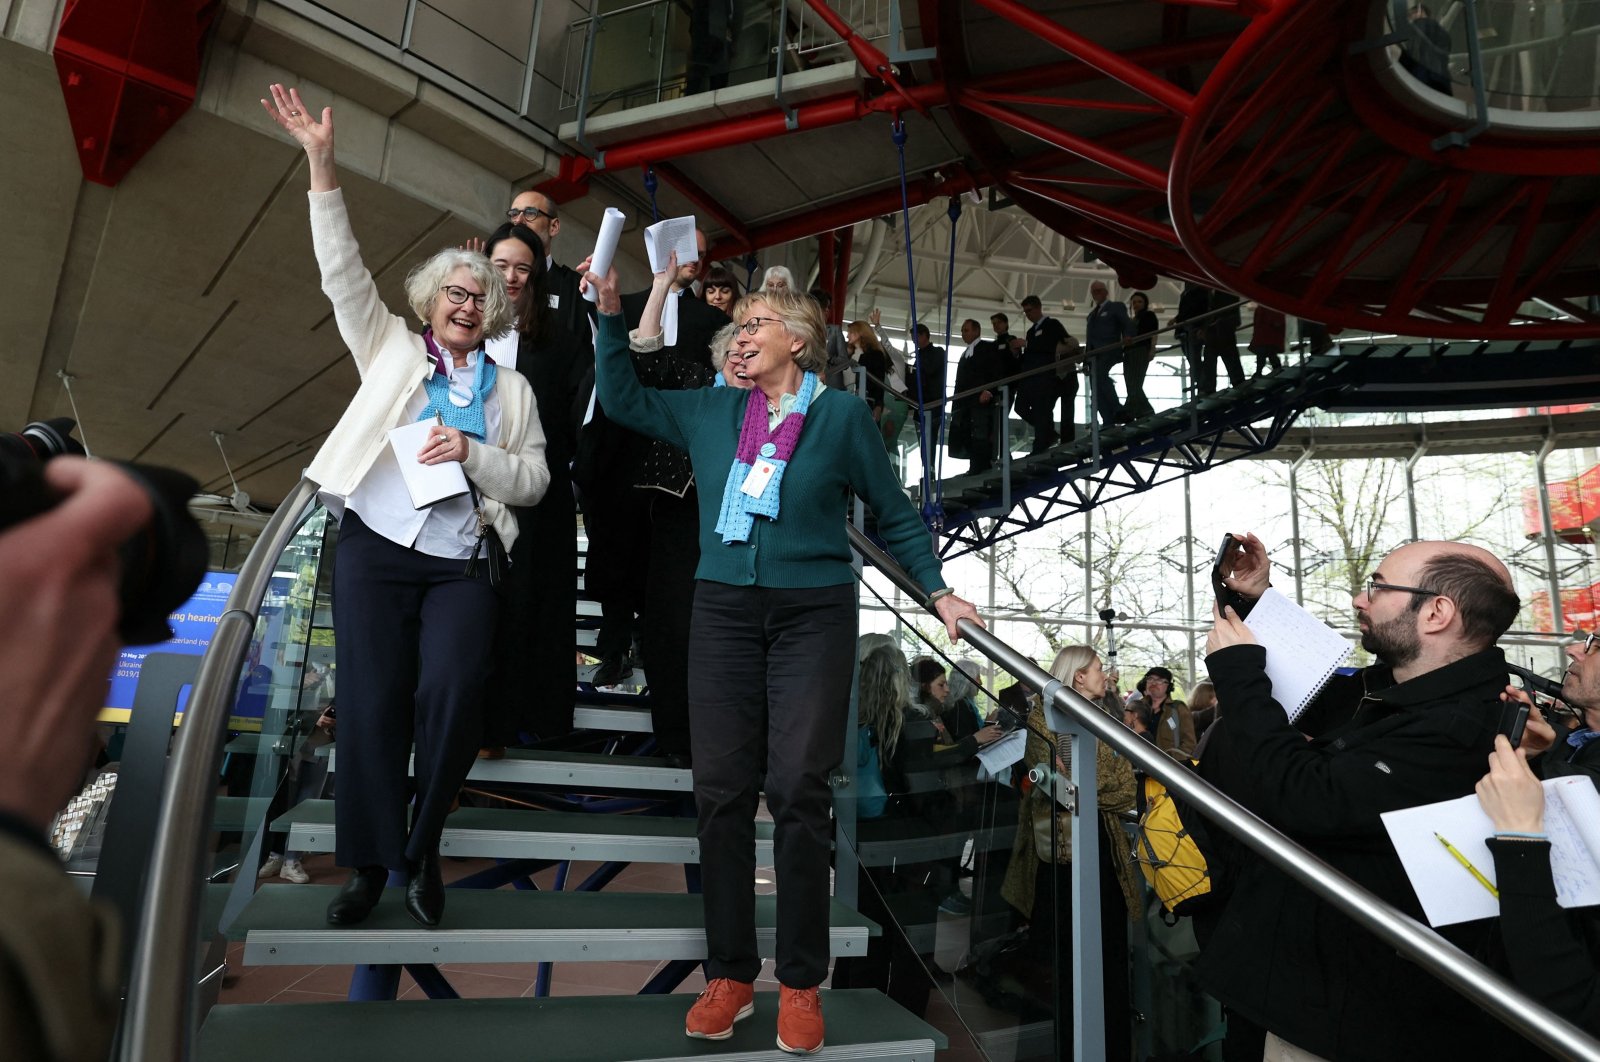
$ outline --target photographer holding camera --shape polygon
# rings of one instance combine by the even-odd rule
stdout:
[[[0,532],[0,610],[9,618],[12,634],[0,642],[0,678],[8,697],[0,712],[0,1057],[86,1062],[105,1058],[118,1004],[115,975],[118,935],[107,911],[91,904],[67,879],[45,836],[52,818],[76,790],[91,756],[94,723],[119,646],[119,546],[154,515],[150,496],[133,477],[111,465],[64,456],[45,465],[40,479],[57,504]]]

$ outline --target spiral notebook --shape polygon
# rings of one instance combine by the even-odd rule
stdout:
[[[1274,697],[1284,708],[1290,721],[1294,722],[1321,690],[1350,652],[1351,647],[1344,637],[1308,611],[1276,590],[1269,587],[1252,608],[1245,623],[1266,650],[1265,670],[1271,682]]]

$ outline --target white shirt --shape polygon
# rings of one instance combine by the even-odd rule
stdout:
[[[393,448],[386,445],[374,463],[342,506],[357,513],[368,527],[393,542],[432,556],[451,559],[469,558],[479,534],[470,494],[442,502],[422,510],[414,509]],[[427,388],[421,386],[407,399],[401,419],[392,428],[417,421],[428,404]],[[486,439],[500,438],[500,404],[493,388],[484,399]],[[451,382],[459,388],[471,389],[475,384],[480,352],[473,352],[464,368],[450,367]]]

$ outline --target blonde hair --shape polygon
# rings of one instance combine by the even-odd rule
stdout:
[[[826,327],[819,304],[807,294],[779,289],[756,292],[742,296],[732,309],[731,317],[737,327],[753,316],[770,316],[777,319],[792,338],[800,340],[802,345],[793,358],[802,371],[821,373],[826,367]],[[758,304],[764,305],[771,314],[755,314],[754,307]]]
[[[433,312],[447,280],[456,269],[464,266],[486,296],[481,313],[484,339],[495,337],[507,332],[514,322],[515,308],[507,292],[503,277],[484,254],[457,248],[448,248],[438,252],[411,270],[405,281],[405,291],[410,308],[424,324],[431,324]]]

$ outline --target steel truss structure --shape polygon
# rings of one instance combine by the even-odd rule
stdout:
[[[825,0],[804,0],[847,44],[868,77],[858,91],[634,138],[568,161],[551,190],[575,195],[597,171],[650,166],[724,228],[711,253],[720,259],[798,239],[821,236],[899,209],[902,189],[888,176],[849,197],[758,220],[736,218],[697,192],[684,159],[702,152],[914,111],[953,126],[970,150],[968,162],[910,176],[905,200],[914,206],[985,186],[1106,260],[1128,287],[1150,287],[1158,274],[1224,288],[1295,316],[1336,326],[1445,338],[1600,337],[1600,312],[1591,301],[1600,233],[1600,162],[1592,121],[1534,131],[1451,110],[1458,102],[1423,88],[1395,66],[1385,0],[1182,0],[1125,6],[1112,19],[1103,7],[1001,0],[918,0],[922,37],[935,48],[934,60],[897,65],[858,35]]]
[[[957,493],[946,488],[944,525],[935,531],[940,557],[949,559],[983,549],[1036,528],[1132,494],[1245,457],[1257,456],[1275,448],[1302,411],[1330,392],[1350,387],[1355,362],[1343,359],[1319,359],[1312,364],[1253,382],[1244,388],[1184,405],[1154,417],[1137,436],[1130,431],[1103,434],[1100,459],[1079,458],[1066,467],[1056,467],[1056,455],[1080,455],[1085,448],[1082,442],[1013,464],[1010,509],[994,502],[993,489]]]

